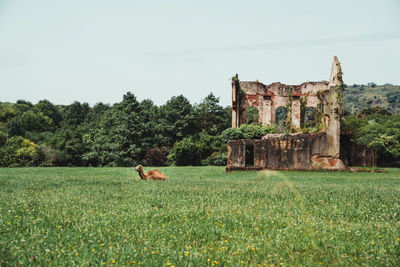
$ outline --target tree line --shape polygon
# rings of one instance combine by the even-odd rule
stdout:
[[[0,166],[132,166],[140,163],[150,165],[164,165],[174,160],[172,155],[170,161],[167,157],[174,144],[186,138],[193,140],[205,139],[217,135],[230,126],[231,107],[222,107],[219,103],[219,99],[211,93],[198,104],[193,105],[182,95],[172,97],[165,105],[157,106],[150,100],[138,101],[133,93],[129,92],[123,96],[122,101],[113,105],[98,103],[92,107],[85,103],[75,102],[70,105],[55,105],[47,100],[42,100],[35,104],[22,100],[12,103],[0,103]],[[211,148],[203,148],[202,155],[204,160]]]
[[[158,166],[171,165],[226,165],[227,155],[226,142],[231,139],[258,138],[268,133],[278,133],[284,131],[282,125],[272,125],[265,127],[249,122],[237,129],[231,127],[231,106],[224,107],[219,104],[219,99],[211,93],[198,104],[192,104],[183,95],[171,97],[164,105],[158,106],[149,100],[138,101],[133,93],[127,92],[121,102],[111,105],[97,102],[93,107],[86,103],[75,102],[69,105],[55,105],[47,100],[42,100],[35,104],[20,99],[15,103],[0,103],[0,167],[37,166],[133,166],[139,164]],[[375,148],[378,153],[378,164],[385,166],[400,166],[400,115],[381,107],[369,107],[355,114],[345,113],[342,119],[342,132],[350,136],[352,141]]]
[[[377,161],[378,166],[400,166],[400,116],[399,112],[394,114],[384,108],[378,106],[374,106],[361,110],[358,114],[345,113],[341,123],[341,130],[343,134],[347,134],[354,143],[365,145],[376,149],[377,153]]]
[[[366,85],[358,84],[348,85],[344,84],[345,88],[343,98],[344,108],[351,113],[357,114],[363,110],[368,108],[377,106],[385,109],[392,113],[400,113],[400,86],[390,84],[378,85],[373,82],[371,82]]]

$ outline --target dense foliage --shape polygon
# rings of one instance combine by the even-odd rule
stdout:
[[[249,111],[249,124],[237,129],[229,128],[231,124],[231,107],[222,107],[219,103],[219,99],[211,93],[198,104],[192,104],[182,95],[173,97],[160,107],[149,100],[138,101],[132,93],[128,92],[123,97],[122,101],[113,105],[98,103],[92,107],[85,103],[74,102],[70,106],[55,105],[45,99],[35,104],[22,100],[12,103],[0,103],[0,166],[8,167],[25,166],[132,166],[138,164],[165,166],[170,164],[179,165],[226,165],[226,142],[231,139],[250,138],[259,138],[267,133],[284,132],[282,125],[265,127],[259,126],[254,122],[258,120],[256,112]],[[345,86],[344,95],[344,105],[347,112],[343,118],[342,129],[345,133],[350,134],[354,142],[376,148],[378,153],[378,164],[387,166],[400,165],[400,115],[393,112],[400,111],[399,95],[395,86],[387,85],[378,86],[372,83],[365,86]],[[376,94],[371,101],[361,102],[367,95]],[[359,111],[363,107],[368,107]]]
[[[385,110],[384,109],[377,107],[364,110],[357,115],[349,115],[344,118],[342,122],[342,132],[346,133],[351,135],[354,142],[359,144],[363,144],[376,149],[378,154],[378,165],[383,166],[400,166],[400,114],[392,114]]]
[[[0,166],[130,166],[138,164],[163,165],[170,163],[185,165],[200,165],[202,160],[206,159],[214,152],[219,152],[221,145],[217,137],[231,124],[231,108],[219,106],[219,100],[211,92],[201,103],[193,105],[183,96],[172,97],[165,105],[157,106],[150,100],[138,101],[132,93],[128,92],[123,97],[122,101],[111,106],[107,104],[99,103],[91,107],[86,103],[75,102],[67,106],[55,105],[46,100],[40,101],[34,105],[28,101],[19,100],[15,104],[7,103],[0,103]],[[180,160],[179,143],[187,144],[188,139],[196,149],[188,159]],[[167,162],[167,153],[172,161]]]
[[[400,113],[400,86],[390,84],[378,85],[372,82],[365,85],[359,85],[355,84],[351,85],[344,85],[345,88],[343,101],[344,105],[344,109],[348,111],[353,114],[357,114],[364,109],[375,106],[380,107],[389,111],[393,113]]]

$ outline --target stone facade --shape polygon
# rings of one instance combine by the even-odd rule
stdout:
[[[228,156],[227,171],[238,169],[289,169],[308,170],[317,169],[338,170],[346,168],[341,160],[326,154],[330,145],[328,140],[328,136],[327,132],[323,132],[313,134],[307,133],[303,133],[287,135],[281,134],[271,134],[266,136],[261,139],[252,139],[232,140],[228,141]]]
[[[233,81],[232,88],[233,101],[232,120],[232,127],[235,128],[246,122],[246,112],[248,108],[253,106],[258,108],[259,112],[259,124],[266,125],[276,122],[276,117],[275,119],[276,110],[280,107],[286,107],[289,102],[289,96],[290,88],[292,88],[292,122],[295,127],[300,127],[300,97],[306,97],[307,101],[307,107],[311,107],[316,108],[320,101],[318,98],[318,92],[328,91],[328,87],[329,83],[325,81],[319,82],[306,82],[299,85],[286,85],[278,82],[267,85],[257,82],[239,82],[239,87]],[[240,90],[245,93],[243,99],[239,100]]]
[[[313,82],[306,82],[299,85],[286,85],[278,82],[267,85],[257,82],[240,82],[234,78],[232,84],[232,127],[237,127],[246,122],[247,110],[251,107],[256,107],[258,111],[258,123],[262,125],[268,125],[276,122],[276,111],[281,107],[288,108],[292,126],[299,129],[301,125],[301,100],[308,107],[318,109],[320,113],[319,121],[323,126],[321,132],[313,134],[306,133],[283,135],[269,135],[257,140],[232,140],[228,142],[228,157],[227,170],[244,169],[248,168],[263,169],[318,169],[341,170],[347,168],[340,158],[340,126],[342,74],[340,63],[336,57],[334,57],[329,81]]]

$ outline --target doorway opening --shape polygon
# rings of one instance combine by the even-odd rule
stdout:
[[[246,145],[245,162],[245,166],[248,167],[254,167],[254,145]]]

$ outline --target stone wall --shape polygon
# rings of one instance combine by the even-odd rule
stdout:
[[[267,85],[257,82],[239,82],[237,76],[232,80],[232,127],[237,127],[246,122],[246,111],[251,107],[257,107],[259,124],[266,125],[276,123],[276,110],[281,107],[288,107],[292,111],[288,113],[292,126],[300,129],[301,121],[301,98],[305,99],[306,107],[319,107],[320,114],[318,123],[323,126],[321,132],[314,134],[307,133],[284,135],[268,135],[259,140],[232,140],[228,142],[228,157],[227,170],[252,168],[259,169],[323,169],[338,170],[347,168],[340,159],[340,123],[341,101],[342,72],[338,58],[334,57],[329,81],[313,82],[306,82],[299,85],[286,85],[278,82]]]
[[[289,135],[277,134],[270,134],[265,136],[261,139],[250,139],[232,140],[228,141],[228,158],[227,171],[249,169],[280,169],[278,170],[290,169],[309,170],[313,169],[336,170],[344,169],[346,167],[341,160],[325,153],[328,149],[329,145],[328,137],[325,131],[320,133],[302,133]],[[253,160],[249,162],[246,157],[251,157]]]
[[[234,82],[232,88],[233,95],[234,95],[241,90],[243,93],[243,98],[240,102],[240,107],[237,103],[233,105],[232,128],[233,126],[235,128],[246,122],[246,113],[247,109],[254,106],[258,108],[259,112],[259,123],[262,125],[268,125],[276,122],[276,110],[280,107],[286,107],[289,102],[289,93],[291,88],[293,100],[292,103],[292,122],[295,127],[300,127],[300,97],[305,97],[307,102],[307,107],[316,107],[321,102],[318,98],[318,93],[329,90],[328,86],[329,82],[323,81],[321,82],[306,82],[299,85],[290,85],[282,84],[278,82],[267,85],[257,82],[239,82],[239,88],[237,88]],[[241,118],[237,118],[238,115]]]

